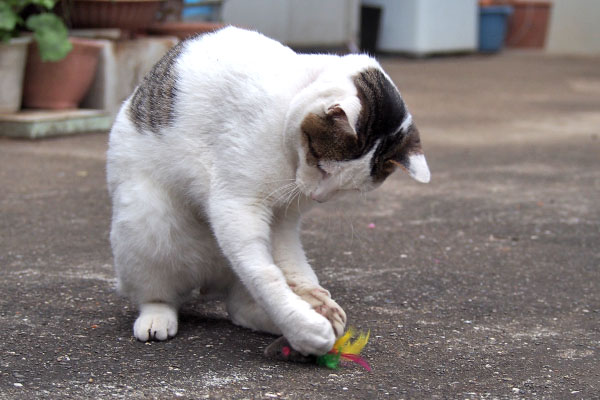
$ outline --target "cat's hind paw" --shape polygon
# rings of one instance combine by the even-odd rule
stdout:
[[[140,314],[134,324],[134,336],[139,340],[144,342],[150,340],[154,340],[163,341],[175,336],[178,329],[177,312],[174,308],[167,304],[161,303],[149,303],[140,305]]]

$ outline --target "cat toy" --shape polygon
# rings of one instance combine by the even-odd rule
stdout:
[[[319,356],[312,356],[314,355],[305,356],[294,350],[283,336],[277,339],[265,349],[265,354],[269,357],[287,361],[291,361],[309,363],[315,363],[320,366],[323,366],[330,369],[338,369],[342,361],[347,361],[354,362],[371,372],[371,368],[366,360],[359,355],[362,350],[366,345],[370,335],[370,330],[365,334],[361,332],[354,340],[352,340],[356,335],[354,330],[351,328],[335,342],[332,349],[326,354]]]

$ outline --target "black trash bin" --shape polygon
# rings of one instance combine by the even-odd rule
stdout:
[[[360,35],[361,51],[374,55],[377,50],[377,45],[382,8],[381,7],[369,6],[361,6],[361,22]]]

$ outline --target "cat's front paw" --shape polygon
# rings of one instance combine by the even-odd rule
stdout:
[[[309,308],[292,314],[289,319],[286,329],[282,329],[285,336],[294,349],[304,355],[321,355],[326,353],[331,350],[336,339],[331,323],[324,317],[316,312]]]
[[[330,293],[326,290],[319,286],[298,284],[294,285],[289,285],[295,293],[302,299],[311,305],[315,311],[324,317],[330,322],[336,337],[340,337],[344,332],[347,319],[344,311],[335,301],[331,299]]]
[[[144,304],[140,306],[140,314],[134,324],[134,336],[139,340],[144,342],[150,340],[156,340],[163,341],[176,335],[178,328],[177,314],[176,310],[167,304],[157,303],[151,304]]]

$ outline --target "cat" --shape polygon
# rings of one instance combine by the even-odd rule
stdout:
[[[228,27],[180,42],[158,62],[122,106],[110,132],[107,159],[107,179],[113,207],[110,237],[119,289],[140,307],[133,331],[138,341],[165,340],[176,335],[178,328],[177,310],[192,290],[200,288],[202,294],[222,294],[232,322],[243,327],[285,336],[293,348],[305,355],[325,354],[345,329],[346,314],[319,282],[305,255],[300,240],[300,216],[314,205],[347,192],[364,192],[376,188],[398,167],[420,182],[429,182],[430,174],[420,143],[419,133],[397,88],[375,59],[365,55],[303,55],[256,32]]]

